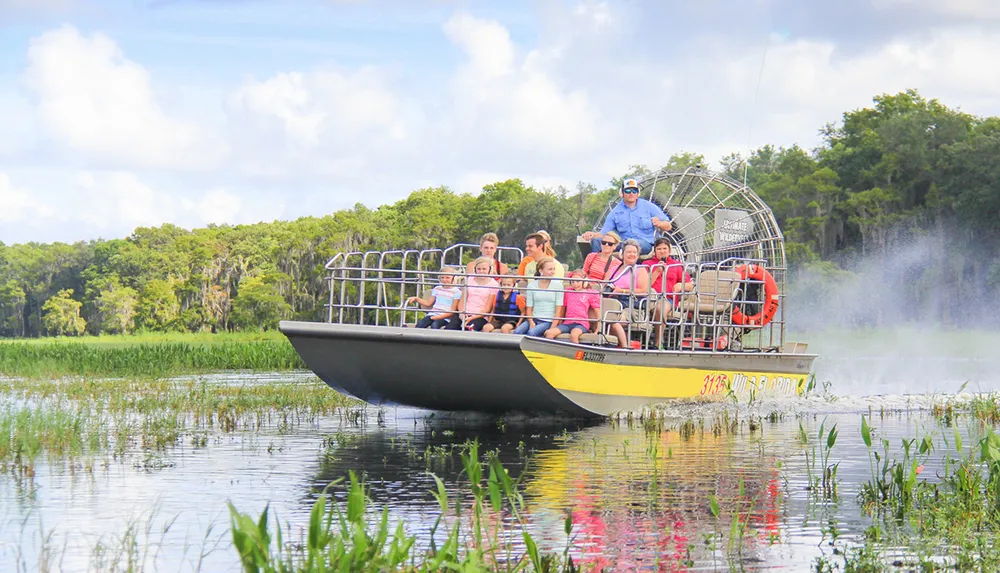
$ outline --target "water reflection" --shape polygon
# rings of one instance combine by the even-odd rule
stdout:
[[[202,560],[202,571],[237,571],[239,566],[229,540],[226,501],[257,516],[266,504],[296,533],[305,525],[317,492],[352,469],[363,473],[376,509],[388,506],[392,522],[402,522],[425,543],[439,509],[429,492],[435,486],[430,471],[442,478],[452,493],[467,490],[458,453],[468,440],[478,439],[481,453],[495,452],[513,475],[521,475],[530,532],[546,550],[561,551],[566,545],[564,519],[571,516],[573,553],[580,562],[613,570],[709,570],[739,563],[745,570],[787,569],[804,570],[827,546],[821,544],[834,526],[843,540],[857,535],[868,526],[854,501],[858,485],[869,476],[867,454],[857,432],[861,412],[868,412],[873,402],[797,400],[794,413],[784,403],[761,407],[760,412],[783,408],[786,416],[748,421],[745,409],[736,416],[728,405],[672,409],[673,417],[653,424],[577,423],[526,419],[500,421],[492,417],[427,417],[425,412],[401,409],[319,419],[315,425],[213,435],[202,445],[191,447],[189,437],[145,463],[142,452],[132,452],[128,460],[98,459],[87,472],[85,460],[40,462],[37,475],[29,482],[0,473],[0,570],[17,570],[15,561],[23,558],[31,571],[40,558],[39,539],[54,530],[55,545],[67,547],[60,558],[68,569],[86,569],[96,542],[120,539],[130,521],[150,526],[156,547],[147,552],[161,570],[195,570],[203,547],[219,542],[218,549]],[[840,500],[821,499],[807,489],[808,472],[798,434],[800,422],[812,438],[825,418],[827,426],[838,423],[842,433],[831,460],[840,463]],[[933,423],[924,412],[871,420],[895,445]],[[908,397],[890,403],[914,406]],[[170,533],[158,534],[169,523]]]
[[[778,476],[773,455],[757,455],[735,448],[735,435],[700,431],[669,430],[647,434],[605,426],[580,432],[563,447],[541,452],[526,491],[542,511],[571,510],[578,541],[584,549],[585,562],[622,568],[645,567],[657,562],[668,570],[681,566],[697,555],[699,540],[716,530],[720,522],[728,526],[735,512],[740,523],[760,532],[765,539],[778,537]],[[718,522],[712,512],[713,497],[720,508]],[[757,543],[750,542],[748,548],[754,552]]]
[[[796,428],[792,424],[756,422],[753,432],[737,420],[682,422],[655,429],[606,423],[570,428],[563,426],[508,426],[502,431],[495,426],[433,421],[411,429],[404,425],[332,438],[320,461],[310,495],[353,469],[364,473],[376,505],[389,505],[393,516],[422,531],[438,516],[439,508],[428,492],[435,486],[428,472],[434,472],[454,491],[465,488],[457,452],[464,441],[478,439],[481,451],[495,451],[513,476],[523,473],[522,485],[532,535],[548,550],[559,551],[567,544],[562,525],[567,515],[572,517],[573,554],[584,564],[613,570],[650,569],[669,571],[733,560],[758,567],[788,563],[788,555],[771,549],[786,536],[785,499],[779,461],[793,450]],[[727,539],[733,527],[737,538],[731,546]]]

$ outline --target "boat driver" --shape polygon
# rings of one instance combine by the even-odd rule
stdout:
[[[648,200],[639,197],[639,188],[637,180],[633,178],[627,178],[623,181],[620,193],[622,200],[609,213],[599,233],[588,231],[582,235],[584,240],[590,241],[592,252],[601,252],[601,240],[604,234],[613,230],[621,237],[623,244],[626,239],[636,239],[641,247],[640,255],[651,252],[657,230],[662,231],[670,231],[672,227],[669,217],[659,206]]]

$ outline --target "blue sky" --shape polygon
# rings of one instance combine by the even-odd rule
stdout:
[[[976,115],[1000,115],[1000,66],[990,54],[1000,53],[1000,3],[984,0],[843,0],[707,0],[703,2],[544,0],[536,2],[305,0],[274,2],[239,0],[0,0],[0,240],[6,244],[125,237],[137,226],[170,222],[187,228],[213,223],[243,223],[324,214],[361,202],[373,206],[397,200],[416,188],[437,184],[472,193],[491,181],[517,176],[538,187],[574,186],[579,181],[603,184],[634,163],[657,165],[679,150],[704,153],[713,164],[725,154],[764,144],[816,146],[819,128],[849,110],[870,104],[873,95],[912,88]]]

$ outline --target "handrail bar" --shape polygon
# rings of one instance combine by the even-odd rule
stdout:
[[[476,285],[472,280],[480,276],[499,281],[508,277],[523,280],[539,279],[543,277],[500,273],[466,274],[464,266],[455,265],[454,271],[426,270],[423,265],[431,266],[444,259],[446,249],[402,249],[382,252],[375,251],[339,253],[330,259],[331,295],[327,307],[327,319],[333,323],[335,309],[339,309],[338,318],[343,324],[346,310],[352,310],[352,321],[365,325],[367,312],[374,311],[374,324],[407,324],[406,317],[409,312],[425,312],[429,309],[405,304],[407,292],[412,287],[420,297],[428,286],[440,284],[440,277],[446,274],[466,279],[464,284],[454,284],[463,291],[463,299],[469,288],[479,288],[492,285]],[[657,327],[656,346],[662,347],[666,328],[681,328],[683,332],[707,328],[711,340],[724,333],[737,333],[755,330],[732,324],[728,310],[734,304],[762,304],[761,301],[747,301],[737,296],[741,288],[745,294],[746,287],[734,287],[733,292],[720,289],[717,282],[713,290],[705,291],[700,281],[703,272],[710,270],[733,271],[736,265],[754,263],[774,271],[785,270],[770,266],[765,258],[730,256],[718,261],[697,263],[663,262],[640,266],[651,273],[679,266],[690,275],[692,287],[682,286],[680,291],[666,292],[667,273],[663,272],[659,278],[660,293],[651,280],[647,293],[635,293],[636,272],[630,277],[628,293],[618,293],[615,298],[621,299],[629,320],[610,321],[604,312],[598,319],[598,332],[606,333],[609,322],[627,325],[629,339],[637,332],[647,348],[653,345],[652,326]],[[706,313],[685,311],[685,316],[678,317],[679,302],[692,295],[704,303],[713,302],[715,307],[728,309],[723,312]],[[764,330],[769,330],[767,340],[784,339],[784,325],[779,314],[769,327],[759,327],[758,345],[764,344]],[[606,295],[605,290],[610,281],[589,278],[549,277],[566,285],[572,281],[578,281]],[[762,280],[726,277],[727,284],[762,284]],[[367,283],[377,283],[373,304],[367,295]],[[525,285],[516,288],[519,294],[546,290]],[[531,316],[544,322],[566,319],[558,316]],[[474,314],[490,318],[504,316],[494,312],[478,312]],[[336,281],[340,281],[340,298],[336,298]],[[355,285],[348,297],[348,282]],[[417,269],[410,266],[415,257]]]

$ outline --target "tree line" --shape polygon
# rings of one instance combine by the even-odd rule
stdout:
[[[590,229],[617,192],[621,179],[653,171],[648,166],[633,166],[603,187],[579,182],[575,189],[534,189],[516,178],[488,185],[478,194],[457,194],[445,187],[419,189],[396,203],[371,209],[361,204],[326,216],[248,225],[214,225],[189,231],[170,224],[138,228],[127,238],[66,243],[0,245],[0,336],[13,337],[159,331],[244,330],[274,327],[280,319],[321,320],[326,291],[324,263],[338,251],[439,247],[459,242],[475,243],[485,231],[497,232],[503,245],[521,245],[526,234],[545,228],[551,235],[560,261],[580,264],[574,238],[582,230]],[[951,323],[966,319],[961,298],[996,297],[1000,274],[1000,160],[1000,118],[973,116],[911,91],[875,97],[871,107],[845,112],[839,122],[822,127],[822,143],[812,150],[763,146],[746,157],[734,153],[722,160],[722,171],[749,184],[773,210],[785,234],[790,269],[844,277],[865,260],[888,270],[904,248],[920,240],[931,246],[926,254],[905,265],[902,295],[918,302],[924,317]],[[680,168],[705,162],[701,155],[679,152],[665,166]],[[946,288],[950,297],[931,295]]]

